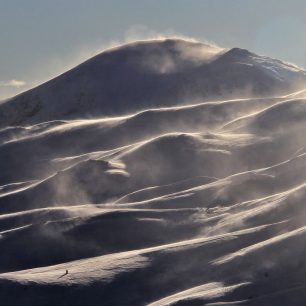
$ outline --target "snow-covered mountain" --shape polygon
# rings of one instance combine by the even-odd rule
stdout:
[[[154,107],[192,104],[210,100],[226,99],[240,97],[259,97],[268,96],[277,91],[278,93],[292,91],[300,87],[306,79],[305,71],[286,63],[252,53],[246,50],[235,48],[229,50],[189,41],[169,39],[165,40],[147,41],[125,45],[102,53],[54,79],[5,102],[0,105],[0,126],[11,125],[20,125],[38,123],[43,121],[87,118],[128,113]]]
[[[87,305],[304,305],[305,294],[306,184],[306,96],[306,77],[304,71],[292,65],[236,48],[228,50],[188,41],[167,39],[134,43],[106,51],[58,77],[44,84],[0,104],[0,302],[7,306]]]

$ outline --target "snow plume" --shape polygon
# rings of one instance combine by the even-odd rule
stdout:
[[[50,205],[72,205],[93,203],[95,204],[111,202],[125,187],[125,183],[129,176],[129,175],[125,170],[123,164],[118,162],[110,162],[89,157],[85,155],[84,157],[80,157],[78,161],[72,161],[71,165],[65,167],[65,162],[62,166],[59,163],[58,167],[62,168],[64,165],[64,169],[59,171],[49,179],[46,181],[47,189],[51,191],[50,198],[51,202]],[[119,184],[121,184],[121,188],[114,188]]]
[[[176,32],[171,29],[167,29],[163,31],[155,31],[142,24],[137,24],[129,27],[120,37],[94,45],[83,45],[78,48],[68,56],[63,58],[57,57],[51,58],[49,64],[45,67],[44,71],[52,72],[53,75],[57,75],[72,68],[78,64],[105,51],[109,51],[124,45],[142,41],[162,41],[170,38],[172,39],[183,40],[191,42],[200,42],[207,45],[207,49],[203,50],[203,54],[199,55],[201,60],[207,56],[211,59],[211,55],[215,55],[216,50],[223,50],[215,42],[207,40],[204,38],[197,39],[197,38],[181,34]],[[182,50],[177,50],[187,57],[192,56],[196,61],[199,56],[197,50],[187,49]],[[166,56],[161,63],[165,66],[166,71],[171,71],[173,64]],[[42,81],[51,77],[51,75],[42,77]]]
[[[153,41],[166,41],[171,38],[171,43],[169,42],[167,47],[163,46],[159,46],[152,54],[152,50],[150,50],[143,60],[143,67],[161,74],[172,73],[184,68],[179,66],[182,64],[178,62],[178,59],[200,65],[200,64],[207,63],[217,56],[217,54],[224,50],[216,45],[215,43],[206,41],[202,39],[201,41],[195,38],[179,34],[170,29],[163,32],[158,32],[150,29],[144,25],[138,24],[130,27],[125,34],[123,44],[139,42]],[[181,41],[190,42],[195,44],[186,44],[178,43]]]

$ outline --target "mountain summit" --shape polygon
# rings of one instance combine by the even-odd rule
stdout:
[[[39,86],[10,99],[0,104],[0,126],[15,125],[25,125],[45,121],[67,119],[74,119],[122,114],[145,109],[149,107],[153,108],[186,104],[219,99],[251,96],[256,97],[268,96],[275,93],[282,93],[299,88],[301,83],[306,81],[306,75],[304,71],[292,65],[263,56],[259,56],[244,49],[234,48],[229,50],[197,42],[178,39],[165,39],[163,40],[141,41],[107,50],[57,77]]]

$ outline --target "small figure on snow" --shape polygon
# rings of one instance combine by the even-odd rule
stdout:
[[[59,277],[60,278],[65,277],[63,276],[69,275],[67,274],[69,273],[67,269],[64,274]]]

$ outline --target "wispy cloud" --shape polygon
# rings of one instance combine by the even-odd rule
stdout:
[[[12,79],[13,80],[5,81],[0,82],[0,87],[17,87],[17,88],[25,86],[27,83],[24,81],[20,80]]]

